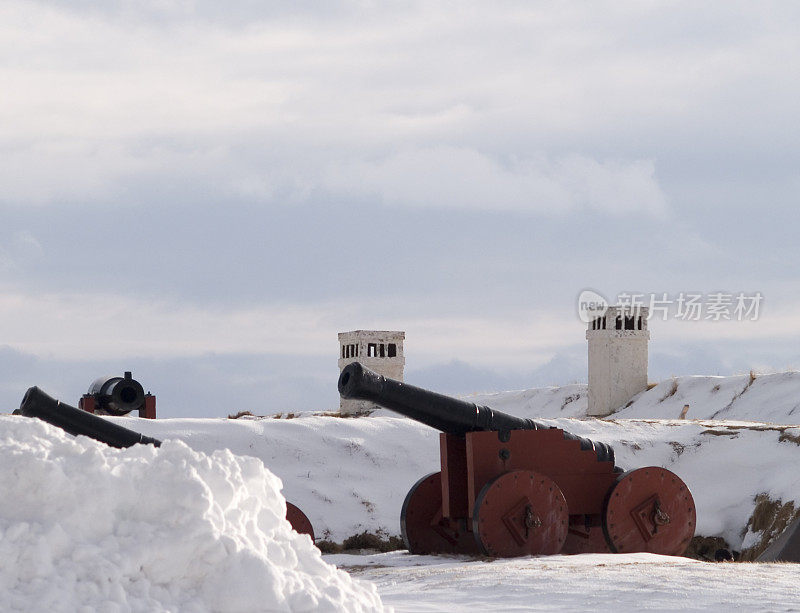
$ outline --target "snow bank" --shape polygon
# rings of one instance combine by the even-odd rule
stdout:
[[[284,518],[285,502],[280,493],[281,483],[258,459],[238,457],[226,450],[207,455],[192,450],[180,441],[166,442],[159,450],[147,445],[119,451],[83,437],[74,438],[35,419],[3,416],[0,441],[0,611],[137,611],[226,612],[335,610],[374,611],[383,609],[374,586],[358,582],[325,562],[307,536],[293,532]]]
[[[439,470],[438,431],[408,419],[387,417],[346,419],[336,417],[304,416],[292,419],[172,419],[144,420],[133,417],[115,418],[118,423],[162,440],[178,438],[194,449],[209,453],[226,448],[238,455],[250,455],[261,459],[266,467],[282,479],[286,499],[301,508],[311,521],[317,538],[341,542],[346,538],[366,531],[391,535],[400,535],[399,514],[406,493],[421,476]]]

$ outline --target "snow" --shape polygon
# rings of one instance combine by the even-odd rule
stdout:
[[[333,611],[376,611],[382,608],[374,586],[357,581],[323,561],[309,537],[293,532],[285,519],[285,500],[280,493],[281,483],[259,460],[221,451],[208,455],[193,451],[180,441],[166,442],[160,449],[140,445],[120,451],[83,437],[75,438],[37,420],[20,417],[3,417],[0,432],[0,611],[134,611],[229,612],[326,610]]]
[[[795,565],[717,564],[655,556],[590,555],[490,561],[451,557],[419,557],[400,552],[380,555],[321,556],[306,537],[292,533],[283,518],[283,494],[309,516],[318,537],[338,542],[365,531],[389,536],[399,534],[399,512],[407,491],[421,476],[439,470],[439,432],[384,410],[371,417],[355,419],[305,413],[293,419],[168,419],[108,418],[166,442],[163,446],[115,450],[24,417],[0,416],[0,586],[0,610],[219,611],[298,610],[380,610],[379,596],[399,611],[598,609],[602,605],[653,610],[698,609],[716,605],[779,609],[798,599]],[[800,474],[790,468],[800,464],[800,429],[795,409],[800,402],[800,373],[751,376],[683,377],[659,383],[606,420],[585,419],[586,386],[576,385],[475,396],[469,400],[613,445],[620,467],[664,466],[681,476],[696,498],[698,535],[722,537],[736,550],[760,540],[747,526],[759,493],[784,502],[797,500]],[[350,575],[373,582],[370,586],[354,582],[329,564],[345,566]],[[687,403],[690,419],[676,419]]]
[[[238,454],[254,455],[283,480],[285,497],[302,509],[310,519],[318,537],[340,542],[348,537],[366,531],[399,536],[399,514],[405,494],[420,477],[439,470],[438,432],[408,419],[387,416],[355,419],[313,416],[292,419],[232,420],[139,420],[135,418],[117,418],[125,425],[161,439],[179,438],[193,448],[209,453],[225,447]],[[675,472],[687,483],[696,501],[698,535],[723,537],[736,550],[742,547],[757,494],[768,493],[773,499],[794,500],[800,490],[800,473],[785,468],[800,464],[800,446],[780,435],[800,436],[800,428],[746,422],[682,420],[589,420],[544,418],[538,421],[614,446],[618,465],[626,469],[648,466],[663,466]],[[736,475],[735,483],[730,482],[732,469]]]
[[[523,417],[585,417],[587,412],[588,394],[587,384],[572,384],[559,387],[535,388],[527,390],[470,395],[463,398],[467,401],[487,406],[500,411]]]
[[[123,425],[160,439],[180,439],[194,449],[208,453],[227,448],[234,454],[256,456],[284,482],[284,497],[304,511],[311,521],[317,537],[340,542],[349,536],[366,531],[399,535],[399,510],[408,490],[422,475],[439,470],[438,432],[410,420],[401,418],[363,418],[359,419],[315,416],[305,416],[293,419],[185,419],[141,420],[137,418],[115,418]]]
[[[327,560],[348,569],[353,575],[375,582],[384,603],[399,613],[498,611],[697,611],[737,609],[783,611],[796,609],[800,596],[800,566],[792,564],[715,564],[682,558],[642,554],[587,554],[572,556],[552,556],[506,560],[478,561],[456,556],[412,556],[402,551],[376,555],[328,555]]]
[[[664,380],[651,389],[636,395],[628,406],[619,408],[611,417],[615,419],[645,418],[652,419],[679,419],[684,405],[689,404],[687,419],[719,419],[764,422],[793,425],[800,424],[800,372],[789,371],[780,373],[725,376],[684,376]],[[565,386],[465,396],[465,400],[523,417],[586,417],[587,405],[587,387],[584,383]]]

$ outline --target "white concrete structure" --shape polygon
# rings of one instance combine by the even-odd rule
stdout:
[[[405,332],[401,331],[381,331],[357,330],[338,334],[340,348],[338,364],[340,373],[346,365],[358,361],[366,367],[382,375],[403,382],[405,361],[403,347]],[[376,409],[378,405],[365,401],[346,399],[340,399],[340,413],[345,414],[359,413]]]
[[[588,341],[588,415],[600,417],[606,416],[625,405],[633,396],[647,388],[648,350],[649,331],[647,326],[648,308],[644,307],[635,308],[619,306],[610,306],[604,315],[596,318],[589,322],[586,337]]]

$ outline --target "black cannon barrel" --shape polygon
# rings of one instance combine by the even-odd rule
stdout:
[[[102,377],[95,380],[89,387],[88,394],[94,397],[97,404],[98,409],[112,415],[124,415],[143,406],[145,401],[145,393],[142,385],[132,377],[132,372],[126,371],[123,377],[115,376]]]
[[[482,406],[460,400],[385,377],[365,367],[359,361],[348,365],[342,370],[338,382],[339,393],[344,398],[367,400],[446,433],[460,435],[473,431],[498,431],[547,429],[551,427],[530,419],[516,417]],[[614,461],[614,451],[610,445],[574,435],[565,431],[565,438],[579,441],[582,450],[595,450],[599,461]]]
[[[60,428],[73,435],[84,435],[114,447],[121,448],[129,447],[137,444],[152,444],[160,447],[161,441],[155,439],[113,423],[107,420],[61,402],[53,398],[37,387],[33,387],[27,390],[20,407],[14,414],[38,418]]]

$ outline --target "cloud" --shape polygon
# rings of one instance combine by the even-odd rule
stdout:
[[[168,172],[174,189],[208,191],[272,203],[304,201],[318,187],[372,195],[395,204],[541,211],[664,212],[671,186],[660,181],[665,156],[676,161],[700,154],[715,167],[730,141],[754,160],[765,129],[786,149],[786,124],[793,113],[794,85],[780,73],[781,58],[793,56],[796,44],[774,18],[754,9],[761,21],[743,38],[740,25],[750,23],[746,9],[708,14],[690,7],[632,3],[560,8],[509,2],[490,9],[473,2],[455,18],[449,6],[436,4],[300,3],[288,10],[277,3],[244,2],[222,10],[211,2],[155,1],[145,3],[57,2],[6,2],[0,10],[0,52],[9,59],[0,69],[7,95],[0,102],[3,124],[2,203],[56,205],[65,202],[131,202],[130,184],[149,186],[165,200],[175,192],[162,188]],[[769,92],[770,121],[756,121],[763,105],[753,103],[751,79],[759,78],[758,92]]]
[[[503,312],[457,314],[452,310],[421,307],[415,310],[393,308],[393,297],[374,299],[363,296],[355,301],[332,300],[322,303],[289,302],[248,306],[210,307],[166,299],[146,299],[101,292],[46,294],[5,291],[0,298],[0,336],[10,348],[44,359],[72,360],[109,359],[125,356],[164,359],[207,355],[260,354],[318,357],[337,356],[336,333],[352,329],[397,329],[406,331],[406,353],[420,368],[454,359],[485,367],[531,370],[550,361],[561,348],[583,344],[585,326],[576,316],[573,305],[563,309],[507,309]],[[674,344],[691,340],[706,343],[796,338],[785,331],[798,329],[798,317],[791,309],[765,314],[757,321],[698,322],[650,321],[653,343]]]
[[[535,367],[583,336],[572,302],[580,287],[666,291],[759,288],[768,298],[764,321],[754,325],[670,325],[653,329],[654,340],[739,338],[738,352],[756,338],[776,339],[798,327],[789,314],[799,293],[786,263],[796,260],[797,86],[789,59],[798,56],[798,10],[789,3],[711,7],[690,2],[500,3],[450,3],[284,2],[185,0],[8,2],[0,3],[1,121],[0,339],[51,364],[126,354],[185,363],[212,352],[253,356],[264,352],[303,359],[335,352],[335,333],[346,328],[398,327],[409,331],[408,354],[421,366],[458,359],[481,368]]]
[[[0,334],[11,348],[41,357],[80,360],[106,358],[122,355],[160,357],[199,355],[207,353],[261,353],[269,351],[290,355],[306,355],[317,354],[326,341],[335,345],[335,334],[326,339],[320,336],[318,322],[320,318],[318,310],[300,305],[286,305],[279,307],[218,309],[189,306],[168,300],[145,300],[101,292],[46,294],[23,294],[6,291],[0,298]]]
[[[585,328],[570,308],[562,313],[530,310],[507,312],[502,320],[495,313],[463,315],[422,306],[414,311],[394,308],[392,296],[372,299],[364,295],[353,301],[336,300],[308,305],[301,301],[245,306],[210,307],[162,298],[140,298],[103,291],[63,292],[57,294],[27,293],[7,290],[0,293],[0,336],[10,348],[44,359],[71,360],[113,359],[123,356],[163,359],[213,354],[271,354],[289,356],[330,356],[333,365],[338,354],[336,333],[353,329],[395,329],[407,331],[406,351],[420,366],[455,358],[473,363],[506,366],[525,364],[535,366],[545,363],[562,344],[580,342]]]
[[[471,148],[437,147],[403,151],[379,160],[334,164],[327,173],[323,184],[330,189],[357,194],[361,197],[372,196],[387,204],[395,205],[496,210],[518,210],[548,214],[590,210],[619,214],[635,212],[660,215],[666,211],[666,198],[655,177],[654,162],[647,160],[628,162],[600,162],[584,156],[572,155],[551,160],[544,156],[533,159],[515,160],[504,164]]]
[[[223,198],[284,205],[303,203],[324,194],[341,199],[356,199],[393,206],[500,211],[520,211],[551,216],[588,211],[615,214],[639,213],[660,218],[668,211],[667,198],[657,179],[654,160],[597,160],[580,154],[515,158],[505,161],[470,148],[444,146],[406,149],[376,158],[367,154],[335,156],[335,161],[307,157],[301,152],[287,150],[283,159],[265,158],[248,147],[243,150],[210,141],[198,142],[196,149],[176,142],[145,145],[126,141],[95,146],[91,142],[63,141],[59,143],[36,143],[9,150],[0,174],[4,190],[0,200],[10,203],[44,206],[56,202],[93,203],[130,201],[147,190],[158,199],[179,191],[190,198],[201,192]]]
[[[19,272],[31,265],[37,264],[44,259],[45,253],[42,245],[38,238],[29,230],[18,230],[10,233],[6,241],[0,240],[0,271],[9,272]]]

